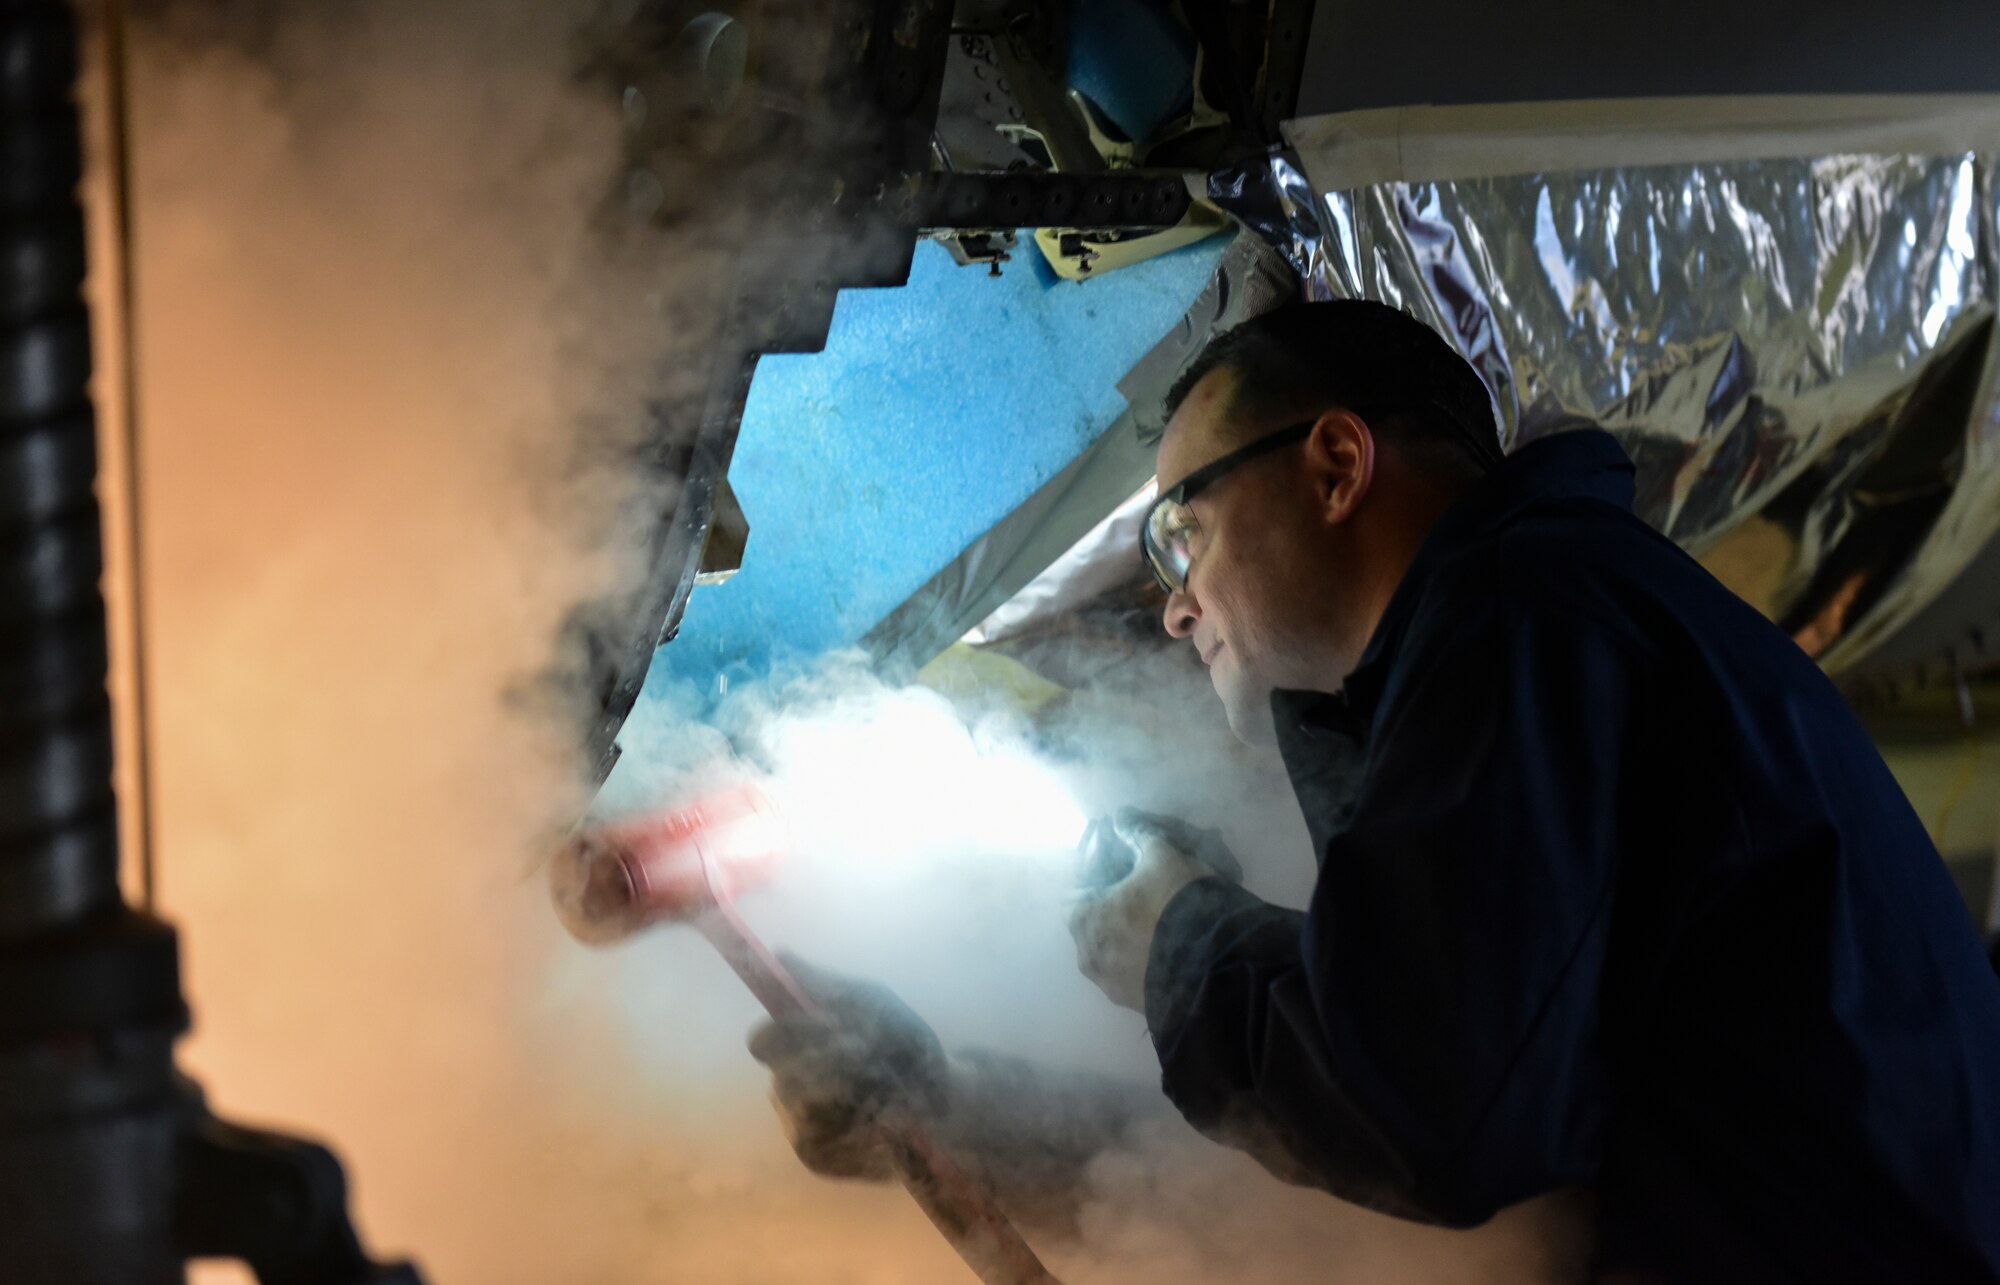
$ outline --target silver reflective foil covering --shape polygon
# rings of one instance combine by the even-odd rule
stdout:
[[[1638,465],[1641,515],[1703,559],[1836,671],[1854,663],[1941,592],[2000,527],[2000,420],[1995,398],[1996,152],[1932,154],[1850,153],[1586,169],[1316,188],[1317,201],[1303,200],[1300,178],[1342,168],[1301,141],[1297,158],[1277,157],[1264,192],[1292,214],[1279,246],[1321,297],[1367,297],[1401,305],[1449,336],[1487,379],[1509,447],[1583,420],[1599,422],[1619,436]]]

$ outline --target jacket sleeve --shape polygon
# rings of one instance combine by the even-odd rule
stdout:
[[[1638,678],[1634,640],[1553,609],[1503,605],[1484,618],[1411,632],[1383,691],[1360,798],[1348,825],[1328,840],[1308,913],[1279,910],[1218,879],[1184,888],[1164,913],[1149,962],[1147,1009],[1168,1095],[1195,1127],[1252,1153],[1276,1173],[1392,1214],[1458,1226],[1476,1225],[1510,1203],[1594,1177],[1608,1095],[1597,1016],[1620,826],[1621,775]]]

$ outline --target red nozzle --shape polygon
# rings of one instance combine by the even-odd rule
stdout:
[[[763,791],[746,783],[670,811],[621,820],[581,830],[559,852],[550,866],[551,895],[563,924],[578,939],[595,945],[618,940],[651,923],[689,918],[766,881],[788,845],[781,818]]]

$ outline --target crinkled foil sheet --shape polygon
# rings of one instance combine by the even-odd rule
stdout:
[[[1638,464],[1642,516],[1702,558],[1836,671],[1853,664],[1945,589],[2000,527],[2000,410],[1995,400],[1996,152],[1943,155],[1850,154],[1590,170],[1315,190],[1313,155],[1273,157],[1268,171],[1239,180],[1234,207],[1290,259],[1316,297],[1370,297],[1403,306],[1452,338],[1488,381],[1509,447],[1586,418],[1617,433]]]

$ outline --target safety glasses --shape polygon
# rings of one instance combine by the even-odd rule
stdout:
[[[1192,543],[1200,528],[1189,502],[1201,491],[1247,461],[1308,437],[1317,420],[1310,420],[1285,427],[1225,455],[1195,471],[1157,498],[1142,529],[1142,548],[1148,564],[1161,588],[1171,594],[1184,590],[1193,555]]]
[[[1143,554],[1159,586],[1169,594],[1184,591],[1192,557],[1192,542],[1201,527],[1189,505],[1196,494],[1245,462],[1308,437],[1317,419],[1287,426],[1223,456],[1192,473],[1157,499],[1141,532]],[[1456,431],[1485,471],[1497,466],[1505,456],[1492,434],[1473,431],[1464,419],[1436,399],[1422,398],[1406,405],[1425,406],[1441,415]],[[1393,408],[1364,407],[1358,404],[1352,408],[1366,420],[1385,420],[1401,412]]]

